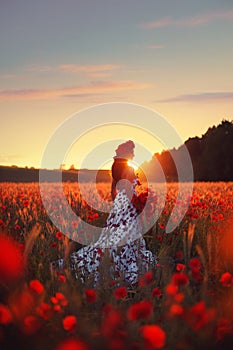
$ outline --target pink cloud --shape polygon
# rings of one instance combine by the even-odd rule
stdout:
[[[149,22],[142,24],[142,27],[145,28],[157,28],[170,26],[174,24],[174,21],[170,18],[172,17],[167,17],[163,18],[159,20],[151,22]]]
[[[89,73],[88,76],[92,78],[100,78],[107,77],[111,76],[111,73],[97,72],[92,72],[94,73]]]
[[[61,97],[89,95],[90,96],[98,94],[132,90],[137,90],[144,89],[149,87],[151,85],[132,81],[103,82],[99,81],[100,82],[94,82],[88,85],[84,85],[75,87],[60,88],[54,89],[28,89],[8,90],[4,90],[0,91],[0,100],[45,100],[61,98]]]
[[[217,91],[213,92],[205,92],[189,94],[180,95],[165,99],[154,101],[157,102],[162,103],[175,102],[204,102],[223,101],[232,101],[233,99],[233,93],[232,91],[228,92]]]
[[[146,29],[155,28],[159,28],[172,26],[183,27],[192,27],[201,25],[206,24],[212,21],[220,19],[224,19],[229,20],[233,19],[233,9],[228,11],[222,12],[211,12],[190,17],[182,19],[172,19],[172,17],[165,17],[161,19],[154,21],[145,23],[141,25],[141,27]]]
[[[11,73],[13,74],[1,74],[0,77],[2,79],[10,80],[11,79],[25,79],[31,76],[29,75],[31,74],[15,74]]]
[[[91,73],[98,72],[111,71],[117,69],[118,69],[122,66],[118,65],[112,64],[90,65],[86,65],[72,64],[63,64],[58,66],[58,68],[63,71],[73,73],[81,73],[79,72],[86,73]]]
[[[89,65],[75,64],[64,63],[64,64],[57,65],[53,66],[47,65],[32,64],[24,70],[30,73],[38,73],[57,72],[68,73],[72,74],[83,73],[87,75],[89,77],[95,78],[111,76],[111,72],[118,69],[122,67],[123,66],[115,64],[111,64]]]

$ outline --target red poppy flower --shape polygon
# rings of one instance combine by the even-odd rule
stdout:
[[[13,239],[5,235],[1,235],[0,238],[0,279],[2,282],[7,284],[13,282],[23,275],[24,268],[24,262],[22,253],[18,245]]]
[[[42,304],[36,308],[36,311],[39,316],[45,320],[49,320],[50,316],[51,317],[53,313],[53,311],[50,305],[44,302],[42,302]]]
[[[201,264],[199,260],[200,259],[194,258],[192,258],[189,262],[189,267],[192,269],[199,269],[201,268]]]
[[[168,284],[165,289],[167,295],[175,295],[177,292],[178,288],[177,286],[172,284]]]
[[[110,280],[109,279],[108,284],[110,288],[115,286],[117,283],[115,280]]]
[[[38,280],[32,280],[31,282],[30,280],[29,286],[30,290],[34,293],[36,294],[40,294],[44,291],[44,287],[42,283]]]
[[[191,271],[191,273],[193,280],[194,280],[199,283],[201,283],[203,280],[203,278],[199,269],[193,267]]]
[[[223,273],[219,281],[220,281],[221,284],[226,287],[230,287],[233,283],[233,277],[231,273],[227,272],[226,272],[224,273]]]
[[[61,231],[57,231],[59,232],[56,232],[56,238],[59,240],[61,240],[63,236],[63,233]]]
[[[162,296],[162,291],[158,288],[157,287],[153,289],[152,292],[152,297],[158,297]]]
[[[2,304],[0,304],[0,324],[2,325],[6,325],[10,323],[11,323],[12,320],[12,316],[10,311],[8,307]]]
[[[218,321],[217,328],[217,332],[216,337],[217,335],[217,340],[221,340],[227,335],[229,335],[233,333],[233,325],[231,321],[229,319],[225,318],[220,318]]]
[[[174,301],[178,302],[176,303],[181,303],[184,299],[184,294],[182,293],[178,293],[174,295]]]
[[[166,335],[163,329],[156,325],[152,324],[150,325],[146,325],[141,327],[141,333],[144,340],[145,341],[145,345],[148,346],[153,349],[159,349],[163,347],[164,347],[166,340]]]
[[[89,348],[84,342],[80,340],[75,338],[70,338],[72,339],[67,339],[65,340],[57,346],[56,350],[88,350]]]
[[[127,316],[129,320],[133,320],[144,319],[150,318],[153,313],[153,307],[151,303],[151,302],[145,300],[135,304],[131,305],[128,310]]]
[[[169,317],[180,316],[184,313],[184,311],[183,307],[179,304],[172,304],[169,310]]]
[[[96,301],[97,298],[95,290],[91,289],[86,289],[85,292],[85,296],[88,303],[92,303]]]
[[[147,201],[148,194],[149,193],[145,191],[141,193],[138,195],[133,194],[135,195],[133,195],[131,201],[138,213],[142,212],[142,211],[144,208]]]
[[[144,287],[142,286],[150,285],[153,281],[153,273],[150,271],[146,272],[139,280],[139,286]]]
[[[18,245],[18,246],[21,251],[23,251],[25,249],[25,245],[21,243]]]
[[[187,285],[187,284],[189,280],[188,281],[188,276],[185,274],[181,272],[182,273],[174,273],[172,277],[172,283],[177,286],[183,286]]]
[[[200,301],[190,308],[188,313],[187,316],[187,320],[194,330],[198,331],[199,330],[204,326],[214,319],[215,315],[215,310],[210,308],[211,309],[207,309],[205,304],[204,301]]]
[[[121,300],[119,299],[124,299],[126,297],[127,293],[127,289],[124,287],[120,287],[118,288],[114,291],[114,295],[116,299]]]
[[[183,264],[182,263],[178,263],[176,266],[176,270],[180,272],[180,271],[184,271],[186,268],[187,267]]]
[[[28,315],[30,316],[26,316],[23,322],[23,332],[27,334],[31,334],[35,333],[40,329],[41,325],[41,324],[40,320],[36,317],[32,315]]]
[[[107,304],[103,307],[102,312],[103,314],[108,315],[110,312],[111,310],[112,312],[113,308],[112,304]]]
[[[177,251],[175,255],[175,258],[179,259],[183,259],[184,255],[185,254],[181,251]]]
[[[64,318],[62,324],[63,322],[63,327],[66,331],[73,332],[76,330],[77,322],[77,320],[75,316],[73,315],[69,315]]]
[[[50,301],[52,302],[50,303],[57,304],[58,304],[62,306],[67,306],[68,304],[68,302],[66,298],[61,292],[57,292],[54,297],[51,297]]]
[[[64,275],[60,274],[59,273],[58,280],[64,283],[66,282],[66,277]]]
[[[122,322],[122,316],[119,311],[116,310],[111,307],[113,306],[109,306],[109,310],[106,312],[105,313],[102,325],[102,333],[105,337],[112,338],[112,337],[116,331],[120,326]]]

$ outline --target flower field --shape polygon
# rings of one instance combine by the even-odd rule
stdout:
[[[5,183],[0,184],[0,335],[0,349],[88,350],[97,349],[115,350],[128,349],[136,350],[169,349],[232,349],[233,339],[233,183],[195,183],[193,193],[188,210],[177,228],[172,233],[166,233],[165,228],[176,201],[177,183],[166,184],[165,200],[162,184],[154,184],[150,193],[148,205],[142,218],[145,224],[155,213],[159,213],[158,219],[144,234],[148,248],[159,258],[159,263],[140,276],[137,285],[129,286],[120,278],[111,281],[108,273],[111,262],[104,255],[101,265],[102,283],[94,288],[92,276],[88,277],[84,284],[74,278],[73,271],[68,268],[58,271],[51,270],[50,263],[59,258],[65,258],[68,263],[70,253],[80,248],[81,244],[70,239],[54,226],[47,214],[40,196],[39,184]],[[85,184],[86,199],[82,197],[77,184],[64,183],[63,187],[67,202],[79,216],[79,220],[66,223],[75,238],[77,233],[88,237],[84,222],[103,228],[108,213],[102,213],[102,205],[95,209],[89,203],[99,204],[93,190],[93,184]],[[55,212],[62,204],[61,199],[56,194],[56,184],[47,185],[52,199],[51,207]],[[103,200],[110,203],[110,185],[101,183],[96,185],[97,191]],[[142,203],[146,201],[147,196],[143,189],[140,197]],[[186,191],[186,184],[181,184],[182,190]]]

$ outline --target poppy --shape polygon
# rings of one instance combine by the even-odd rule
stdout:
[[[86,289],[85,292],[85,296],[88,303],[92,303],[96,301],[97,298],[95,290],[91,289]]]
[[[66,331],[73,332],[76,330],[77,322],[77,320],[75,316],[73,315],[69,315],[64,318],[62,324],[63,322],[63,327]]]
[[[13,282],[19,278],[20,277],[21,277],[24,271],[24,261],[21,249],[19,247],[13,239],[5,235],[1,235],[0,238],[0,279],[2,282],[7,284]]]
[[[151,302],[145,300],[135,304],[131,305],[128,310],[127,316],[129,320],[134,320],[145,319],[150,318],[153,313],[153,307],[151,303]]]
[[[114,291],[114,295],[116,299],[121,300],[119,299],[124,299],[126,297],[127,293],[127,291],[125,287],[119,287]]]
[[[163,329],[160,326],[152,324],[150,325],[146,325],[141,327],[141,333],[147,347],[148,345],[153,349],[159,349],[163,347],[164,347],[166,340],[166,334]]]

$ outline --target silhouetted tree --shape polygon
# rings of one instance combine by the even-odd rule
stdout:
[[[162,181],[163,177],[158,162],[161,166],[165,175],[166,181],[177,181],[177,173],[175,164],[173,158],[182,161],[182,153],[185,145],[189,151],[192,162],[194,174],[194,180],[199,181],[233,181],[233,121],[223,120],[218,126],[214,126],[208,129],[206,133],[201,138],[197,137],[190,138],[176,150],[175,149],[164,151],[160,154],[156,153],[152,158],[151,161],[143,163],[142,167],[148,176],[153,181]]]

